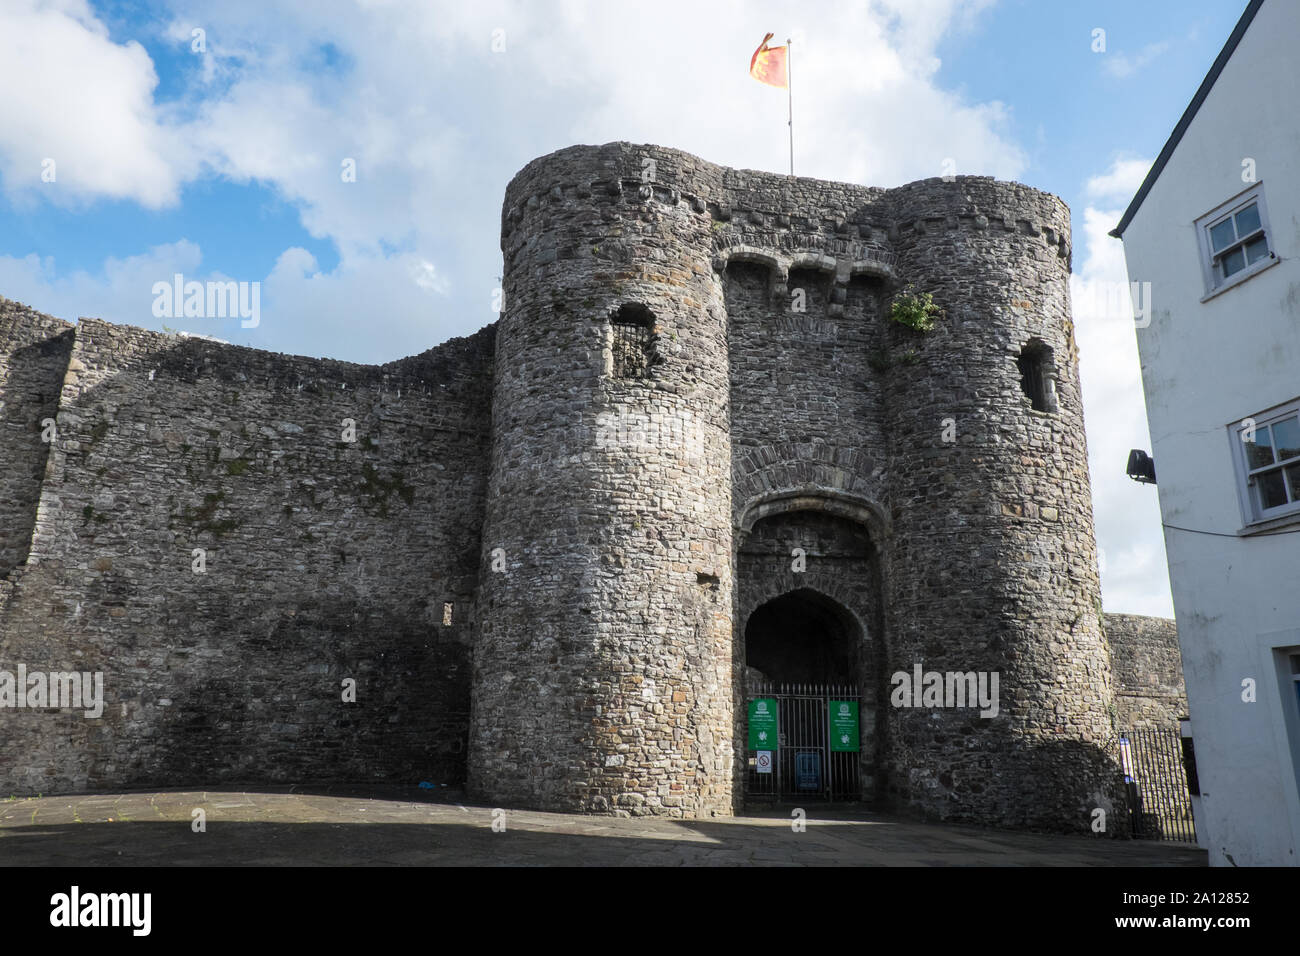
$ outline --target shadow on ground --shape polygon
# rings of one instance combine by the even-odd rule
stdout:
[[[377,791],[373,788],[330,788],[330,792],[253,791],[179,791],[43,797],[0,801],[0,865],[178,865],[513,865],[538,866],[699,865],[1009,866],[1205,866],[1205,852],[1191,845],[1009,832],[916,822],[858,810],[807,808],[806,830],[795,832],[789,809],[765,811],[741,817],[689,821],[642,818],[622,819],[499,809],[454,802],[454,794],[423,791]]]

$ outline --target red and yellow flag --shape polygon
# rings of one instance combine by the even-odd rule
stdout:
[[[767,43],[775,34],[768,32],[751,59],[750,75],[760,82],[780,88],[788,88],[787,57],[787,47],[783,46],[769,48]]]

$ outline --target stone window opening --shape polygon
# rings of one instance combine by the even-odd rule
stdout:
[[[1017,360],[1022,390],[1030,400],[1033,408],[1038,411],[1052,413],[1058,410],[1056,391],[1056,373],[1053,350],[1040,341],[1032,340],[1022,351]]]
[[[657,350],[657,339],[654,314],[645,306],[638,303],[626,303],[611,316],[611,329],[612,373],[614,378],[625,379],[647,379],[651,377],[651,370],[663,361]]]
[[[786,286],[785,307],[789,313],[794,314],[813,312],[819,314],[825,312],[830,296],[830,290],[833,273],[806,267],[796,267],[789,270]]]
[[[453,625],[454,606],[453,602],[443,602],[442,611],[442,622],[443,626],[449,626]]]

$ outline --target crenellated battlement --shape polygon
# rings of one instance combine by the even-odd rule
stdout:
[[[570,147],[531,162],[508,184],[503,212],[503,235],[508,237],[529,213],[573,201],[589,202],[592,206],[653,204],[671,208],[681,206],[718,223],[733,223],[735,227],[829,239],[891,237],[900,232],[997,228],[1040,238],[1069,253],[1069,211],[1059,197],[1017,183],[976,176],[935,177],[892,188],[872,187],[717,166],[684,153],[655,146],[614,143],[599,147]]]
[[[1068,274],[1071,260],[1069,210],[1059,198],[1017,183],[972,176],[927,179],[888,189],[721,167],[685,153],[653,146],[614,143],[599,147],[571,147],[531,162],[508,185],[503,212],[502,246],[508,271],[517,266],[546,269],[566,260],[602,257],[600,247],[576,242],[556,244],[546,224],[553,215],[574,216],[579,210],[633,222],[661,214],[692,218],[711,235],[711,267],[720,274],[733,262],[753,262],[769,268],[769,293],[775,298],[788,295],[790,270],[807,269],[832,274],[834,287],[826,309],[828,316],[842,316],[847,284],[859,275],[881,280],[894,289],[909,284],[925,288],[933,278],[916,268],[900,269],[897,248],[922,238],[933,242],[947,235],[996,236],[1024,244],[1027,255],[1036,241],[1062,259]],[[637,259],[639,249],[621,240],[625,233],[618,231],[603,257],[626,263]]]

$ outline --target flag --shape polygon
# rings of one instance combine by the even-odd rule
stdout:
[[[768,48],[767,43],[775,34],[768,32],[751,59],[750,75],[760,82],[780,88],[788,88],[787,59],[787,47],[783,46]]]

